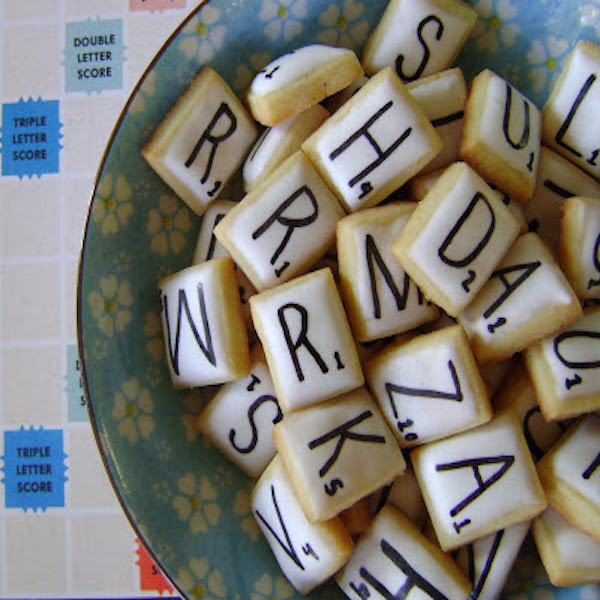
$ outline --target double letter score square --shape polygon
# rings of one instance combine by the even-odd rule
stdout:
[[[420,170],[442,149],[442,142],[426,116],[392,70],[387,68],[371,78],[344,106],[337,111],[314,133],[302,144],[302,150],[307,154],[349,213],[378,204]]]

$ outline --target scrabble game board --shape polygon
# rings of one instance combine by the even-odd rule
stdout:
[[[200,4],[199,0],[1,0],[0,5],[0,35],[1,53],[0,96],[2,100],[0,202],[0,487],[0,598],[61,597],[178,597],[177,590],[153,564],[123,512],[107,476],[96,445],[80,381],[75,312],[78,262],[84,227],[97,171],[110,133],[130,93],[154,55],[179,24]]]

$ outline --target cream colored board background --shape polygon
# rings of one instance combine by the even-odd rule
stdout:
[[[185,7],[161,12],[129,11],[129,0],[0,0],[0,97],[3,104],[28,99],[59,100],[62,141],[59,173],[30,178],[0,176],[0,456],[4,455],[4,431],[33,426],[63,430],[66,461],[65,507],[35,511],[5,507],[5,486],[0,482],[0,598],[31,597],[116,597],[158,596],[156,591],[141,591],[135,532],[123,514],[100,460],[89,422],[69,422],[65,382],[68,346],[76,344],[75,298],[78,261],[82,235],[97,168],[115,122],[129,94],[155,53],[181,21],[199,4],[199,0],[187,0]],[[90,18],[122,19],[125,50],[123,89],[89,93],[65,92],[64,50],[66,23]]]

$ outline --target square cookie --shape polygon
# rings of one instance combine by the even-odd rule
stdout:
[[[579,419],[544,456],[537,464],[538,473],[550,505],[560,512],[566,519],[600,543],[600,416],[591,413]]]
[[[255,141],[258,131],[255,123],[225,81],[211,67],[204,67],[164,118],[142,150],[143,157],[156,172],[196,214],[202,215],[210,202],[218,197],[228,180],[242,163],[246,154]]]
[[[269,290],[254,295],[250,300],[251,311],[255,327],[263,347],[280,404],[285,413],[323,401],[363,385],[364,379],[356,347],[331,270],[326,267],[296,278]]]
[[[244,272],[257,290],[261,291],[275,286],[308,271],[335,242],[336,223],[345,215],[343,208],[302,151],[297,151],[282,164],[261,184],[248,194],[219,222],[214,231],[216,237]]]
[[[447,168],[424,199],[419,204],[393,243],[391,249],[392,253],[429,299],[445,310],[451,316],[456,317],[477,294],[504,256],[520,231],[519,222],[484,180],[466,163],[458,162]]]
[[[537,399],[536,393],[521,356],[512,365],[492,399],[492,403],[494,411],[512,410],[520,421],[523,432],[534,461],[538,461],[553,444],[558,441],[567,428],[570,422],[552,421],[546,421],[541,412]]]
[[[392,242],[404,226],[417,203],[407,201],[393,203],[356,212],[341,219],[337,225],[337,253],[338,257],[340,289],[354,335],[359,342],[367,342],[407,331],[436,318],[439,312],[437,307],[426,300],[421,292],[400,266],[391,253],[390,248]]]
[[[408,448],[448,436],[482,424],[490,420],[492,413],[486,386],[480,374],[465,333],[460,325],[453,325],[430,333],[418,335],[409,340],[393,344],[368,360],[365,366],[365,373],[368,384],[401,448]]]
[[[563,215],[561,220],[559,250],[559,262],[567,278],[578,296],[583,299],[600,299],[600,197],[596,198],[574,196],[566,199],[563,204]]]
[[[439,547],[424,536],[402,512],[393,505],[385,505],[375,517],[370,527],[358,541],[348,562],[336,576],[337,583],[348,598],[368,599],[372,597],[388,599],[415,597],[443,599],[467,599],[472,585],[450,556],[441,551]]]
[[[443,150],[420,171],[419,176],[444,168],[459,160],[459,149],[463,126],[464,110],[467,102],[468,92],[464,76],[460,68],[456,67],[426,77],[420,78],[405,85],[407,89],[431,122],[443,143]]]
[[[552,585],[563,587],[598,583],[600,579],[600,542],[594,539],[565,519],[560,513],[550,506],[533,521],[532,530],[538,552]]]
[[[491,421],[479,427],[414,449],[410,455],[436,535],[443,550],[452,550],[479,538],[519,522],[529,520],[546,508],[547,502],[519,422],[514,414],[509,411],[496,414]]]
[[[567,326],[580,316],[582,311],[578,298],[545,244],[537,234],[532,232],[518,237],[482,289],[457,318],[469,337],[469,342],[479,363],[495,362],[505,359]]]
[[[288,415],[273,428],[273,440],[308,520],[313,523],[327,520],[347,509],[360,499],[389,483],[405,470],[406,464],[394,437],[367,390],[362,387],[315,406],[303,409]]]
[[[285,576],[300,594],[306,594],[335,574],[347,561],[355,544],[339,517],[320,523],[311,523],[307,520],[294,492],[292,485],[279,456],[275,456],[256,483],[251,495],[251,505],[253,514],[260,528]]]
[[[292,115],[303,111],[341,90],[363,75],[363,70],[357,57],[352,50],[319,44],[312,44],[294,50],[274,60],[258,73],[252,82],[246,94],[246,100],[255,119],[266,126],[272,126]]]
[[[600,178],[600,160],[598,160],[600,131],[600,121],[597,116],[597,107],[600,101],[600,45],[590,41],[579,41],[572,51],[542,110],[543,142],[597,179]]]
[[[473,79],[466,106],[460,151],[460,157],[474,167],[485,180],[495,185],[517,201],[523,202],[533,195],[539,162],[541,138],[541,114],[536,106],[504,79],[486,68]]]
[[[385,67],[393,67],[403,82],[410,81],[444,70],[451,66],[467,38],[477,19],[477,12],[465,2],[458,0],[390,0],[380,21],[367,40],[361,59],[365,72],[371,76]]]
[[[554,255],[558,255],[563,203],[565,199],[574,196],[600,197],[600,183],[588,174],[561,155],[545,146],[541,146],[540,157],[536,186],[533,194],[526,202],[522,204],[529,230],[537,233],[547,244]]]
[[[591,307],[584,309],[582,316],[561,332],[527,348],[524,352],[525,363],[535,390],[542,413],[547,420],[552,421],[576,417],[584,413],[600,409],[600,362],[598,358],[597,347],[600,336],[600,307]]]
[[[247,375],[250,368],[249,344],[233,262],[228,258],[216,258],[209,261],[188,267],[159,281],[159,292],[161,317],[168,367],[174,386],[179,388],[194,387],[227,382]]]
[[[276,451],[272,438],[272,432],[274,425],[283,419],[283,415],[278,403],[270,374],[261,347],[257,344],[251,349],[251,363],[249,375],[222,385],[202,411],[196,422],[197,428],[207,439],[250,477],[258,478],[275,455]]]
[[[531,521],[524,521],[485,536],[458,550],[455,559],[457,563],[470,578],[473,584],[469,597],[470,600],[496,600],[501,596],[523,543],[531,525]]]
[[[295,114],[264,130],[245,160],[242,171],[243,184],[245,192],[249,192],[261,182],[286,159],[300,149],[301,145],[330,115],[329,111],[318,103],[303,111]]]
[[[442,142],[430,122],[394,72],[388,68],[375,75],[363,86],[313,134],[302,144],[302,149],[309,157],[349,213],[378,204],[425,166],[442,149]]]

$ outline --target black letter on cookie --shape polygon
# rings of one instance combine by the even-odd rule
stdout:
[[[235,132],[237,128],[237,120],[234,114],[226,103],[221,103],[208,126],[199,139],[185,163],[185,166],[189,168],[196,159],[205,142],[212,144],[212,145],[203,176],[200,180],[201,184],[205,184],[209,178],[218,146]],[[222,117],[229,121],[227,128],[224,132],[217,135],[213,135],[213,131],[217,126]],[[217,180],[211,194],[214,195],[222,183]]]
[[[287,245],[292,235],[294,229],[304,227],[313,223],[317,218],[319,212],[317,202],[313,193],[308,187],[304,185],[297,190],[283,202],[279,206],[264,222],[261,226],[254,231],[252,235],[252,239],[257,239],[262,235],[276,222],[287,228],[282,240],[274,252],[269,262],[273,266]],[[285,215],[285,211],[293,205],[298,205],[302,198],[307,198],[310,209],[305,216],[297,216]],[[279,277],[283,269],[276,271]]]
[[[300,347],[304,346],[313,358],[319,367],[322,373],[327,373],[329,369],[324,361],[307,337],[308,321],[308,312],[304,306],[296,303],[289,303],[282,306],[278,309],[278,317],[292,361],[294,365],[297,377],[299,381],[304,381],[304,376],[297,353]],[[295,312],[300,318],[300,329],[296,337],[296,341],[292,340],[287,318],[285,313],[290,310]]]
[[[396,71],[403,82],[408,82],[413,81],[420,78],[430,58],[430,50],[426,42],[423,38],[423,29],[428,23],[433,22],[437,24],[437,30],[435,34],[435,39],[439,41],[441,38],[444,30],[444,26],[441,20],[436,15],[429,15],[420,21],[417,30],[417,37],[423,49],[423,56],[420,64],[412,75],[406,75],[401,68],[405,57],[401,54],[396,58],[395,65]]]

